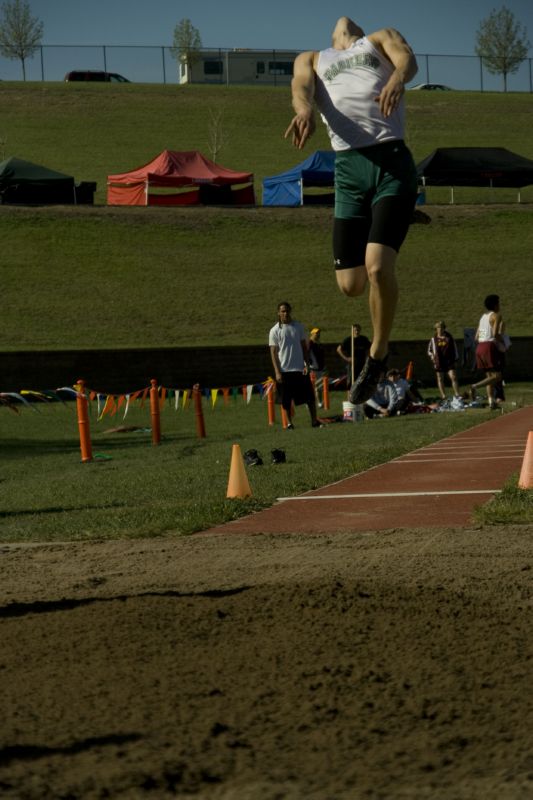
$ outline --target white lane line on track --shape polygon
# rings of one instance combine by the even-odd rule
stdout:
[[[457,490],[406,492],[376,493],[361,493],[343,494],[321,495],[303,495],[291,497],[281,497],[277,498],[278,502],[282,502],[292,500],[322,500],[341,499],[364,498],[410,497],[462,495],[493,494],[500,493],[502,489],[483,489],[479,490]]]
[[[407,463],[411,464],[426,463],[437,463],[441,464],[451,462],[461,462],[482,461],[495,460],[499,461],[504,460],[518,460],[518,455],[482,456],[473,456],[456,457],[458,458],[444,456],[440,458],[417,458],[401,457],[387,463],[394,464],[403,464]]]
[[[476,449],[487,449],[491,450],[496,448],[500,449],[505,448],[519,449],[524,447],[524,442],[510,443],[506,443],[487,443],[453,444],[439,444],[429,445],[419,449],[422,450],[454,450],[467,449],[471,450]]]

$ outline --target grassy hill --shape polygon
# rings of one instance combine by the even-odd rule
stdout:
[[[291,167],[315,149],[328,147],[323,126],[302,155],[282,139],[291,114],[289,91],[277,88],[1,83],[0,137],[5,157],[13,155],[98,183],[97,207],[31,208],[0,207],[0,234],[4,250],[0,270],[4,299],[0,337],[0,350],[63,348],[233,344],[263,342],[280,299],[292,300],[298,319],[323,327],[325,342],[341,341],[356,318],[369,333],[367,298],[357,302],[343,297],[335,288],[330,249],[331,209],[108,208],[104,205],[106,175],[144,164],[163,149],[199,149],[209,156],[209,113],[223,111],[225,147],[217,160],[227,168],[253,170],[259,190],[263,177]],[[430,191],[432,225],[413,227],[399,259],[401,298],[394,335],[398,339],[427,338],[437,317],[445,319],[454,335],[477,322],[484,295],[499,292],[511,335],[531,335],[530,267],[533,244],[533,207],[514,203],[516,192],[456,191],[459,201],[486,200],[486,205],[448,205],[448,190]],[[441,93],[408,93],[408,140],[417,161],[438,146],[503,146],[533,159],[533,140],[530,133],[531,95],[457,92]],[[523,199],[533,203],[532,187],[523,191]]]
[[[292,167],[315,149],[329,149],[325,127],[319,124],[315,138],[301,155],[282,137],[292,115],[288,88],[264,87],[190,86],[135,84],[30,83],[11,82],[0,84],[1,109],[0,134],[5,157],[16,156],[74,175],[77,181],[98,181],[97,202],[105,203],[106,175],[129,170],[148,162],[163,149],[186,150],[198,149],[209,157],[210,117],[212,113],[223,113],[222,127],[224,146],[218,159],[226,167],[254,172],[259,188],[264,177]],[[407,92],[408,121],[407,140],[417,162],[437,147],[456,146],[503,146],[533,159],[533,140],[530,129],[531,95],[469,92]],[[517,193],[511,192],[508,197],[514,201]],[[533,200],[533,191],[527,198]]]

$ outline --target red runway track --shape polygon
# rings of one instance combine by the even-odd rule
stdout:
[[[297,497],[282,498],[271,508],[211,529],[205,533],[327,533],[369,530],[376,531],[394,528],[460,527],[471,525],[473,509],[491,499],[502,487],[511,474],[520,471],[529,432],[533,427],[533,407],[528,407],[497,417],[471,429],[399,457],[390,462]]]

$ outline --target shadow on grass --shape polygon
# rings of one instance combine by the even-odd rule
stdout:
[[[44,514],[52,514],[72,512],[81,512],[93,510],[115,509],[127,507],[127,503],[112,503],[104,505],[88,505],[79,507],[71,507],[63,506],[43,508],[3,511],[0,510],[0,519],[31,515],[36,516]]]

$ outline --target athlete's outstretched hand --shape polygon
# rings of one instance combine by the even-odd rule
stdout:
[[[284,138],[292,138],[293,145],[299,149],[302,149],[307,141],[313,134],[315,130],[314,113],[310,110],[309,112],[296,114],[284,134]]]
[[[374,100],[379,103],[380,109],[384,117],[386,118],[390,116],[398,106],[405,90],[403,81],[393,73],[391,77],[380,93]]]

